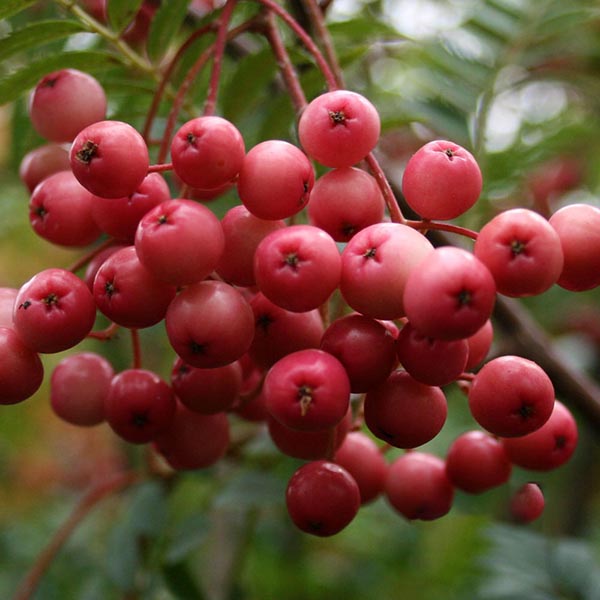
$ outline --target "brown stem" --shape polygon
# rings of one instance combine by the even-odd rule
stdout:
[[[213,63],[209,84],[208,93],[205,103],[203,114],[207,116],[214,115],[215,111],[217,97],[227,36],[227,29],[231,20],[232,12],[238,0],[227,0],[220,17],[216,40],[214,44]]]
[[[316,0],[302,0],[315,32],[316,36],[324,50],[325,55],[330,64],[339,88],[345,88],[343,76],[330,34],[326,26],[323,10]]]
[[[111,478],[95,485],[81,498],[67,519],[55,533],[48,544],[39,555],[37,559],[19,586],[13,600],[28,600],[32,598],[41,580],[55,558],[70,536],[80,523],[87,515],[102,499],[135,483],[139,477],[137,473],[126,472],[117,474]]]
[[[272,11],[286,23],[312,56],[325,79],[329,90],[334,90],[338,89],[338,85],[334,73],[323,55],[315,43],[309,35],[289,13],[274,0],[256,0]]]
[[[403,224],[406,224],[406,220],[400,209],[394,193],[379,163],[372,152],[365,159],[373,176],[374,176],[382,192],[392,222]]]
[[[298,76],[280,35],[276,25],[273,12],[268,11],[266,17],[267,26],[265,32],[285,83],[289,94],[297,114],[299,114],[305,107],[307,103],[304,92],[300,84]]]

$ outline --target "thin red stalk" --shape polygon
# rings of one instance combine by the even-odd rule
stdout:
[[[162,163],[164,164],[160,164],[150,165],[148,169],[148,173],[159,172],[163,172],[168,171],[173,169],[173,164],[171,163]]]
[[[80,523],[87,515],[103,498],[123,489],[136,482],[139,476],[135,473],[127,472],[117,474],[112,478],[97,484],[93,487],[81,498],[68,518],[55,533],[48,544],[39,555],[37,559],[21,583],[15,595],[13,600],[28,600],[32,598],[40,582],[56,556]]]
[[[267,22],[266,35],[278,64],[279,69],[285,82],[287,89],[295,109],[298,114],[304,109],[307,103],[305,95],[299,81],[299,78],[283,42],[275,21],[273,12],[269,11],[266,18]]]
[[[108,341],[114,337],[120,326],[116,323],[112,323],[103,330],[90,332],[86,337],[88,338],[95,339],[102,341]]]
[[[86,254],[81,257],[70,266],[66,269],[74,273],[76,272],[88,264],[94,257],[105,249],[109,247],[113,244],[115,240],[113,238],[109,238],[91,250]]]
[[[433,222],[428,220],[416,221],[409,220],[404,223],[407,225],[418,230],[435,230],[444,231],[457,234],[476,240],[478,236],[477,232],[466,228],[446,223]]]
[[[170,111],[161,142],[158,158],[159,163],[164,162],[168,152],[170,142],[175,125],[185,97],[190,87],[200,71],[210,58],[214,51],[214,43],[201,54],[189,70],[186,76],[180,85]],[[250,20],[241,24],[227,33],[227,40],[235,39],[235,37],[248,30],[255,25],[255,20]]]
[[[406,224],[407,222],[399,207],[393,191],[379,163],[372,152],[365,159],[381,190],[392,221],[401,224]]]
[[[212,22],[194,31],[188,38],[179,48],[165,70],[155,92],[154,97],[146,118],[142,132],[144,138],[148,143],[151,127],[158,111],[159,106],[166,87],[177,64],[185,52],[191,45],[195,41],[200,37],[211,31],[215,26]]]
[[[339,87],[344,88],[345,86],[343,76],[331,37],[325,23],[324,12],[316,0],[302,0],[318,39],[319,40],[331,67]]]
[[[141,347],[139,336],[139,331],[136,329],[131,329],[132,353],[133,354],[132,367],[133,369],[137,369],[141,368],[142,364]]]
[[[215,111],[224,54],[227,38],[227,31],[237,0],[227,0],[220,17],[216,40],[214,44],[213,63],[209,84],[208,93],[205,103],[203,114],[209,116],[214,115]]]
[[[334,90],[338,89],[338,84],[335,76],[329,64],[317,46],[309,35],[287,11],[274,0],[256,0],[264,6],[272,11],[286,23],[313,57],[325,79],[329,90]]]

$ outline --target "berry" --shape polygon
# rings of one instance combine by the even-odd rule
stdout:
[[[424,145],[408,161],[402,179],[402,191],[408,205],[424,219],[450,220],[464,213],[475,204],[481,192],[482,186],[482,176],[477,162],[467,150],[452,142],[443,140],[435,140]]]
[[[339,465],[323,460],[308,463],[300,467],[293,475],[288,484],[286,492],[286,503],[289,515],[296,526],[304,532],[323,537],[334,535],[349,525],[356,515],[360,506],[360,493],[357,483],[345,469]]]
[[[72,143],[69,155],[72,171],[81,184],[92,193],[103,198],[118,198],[131,195],[138,189],[147,174],[149,163],[148,149],[142,136],[129,124],[118,121],[100,121],[81,130]]]
[[[380,132],[380,119],[376,109],[370,101],[360,94],[346,90],[338,90],[322,94],[310,102],[301,114],[298,126],[298,134],[301,145],[307,154],[323,165],[336,168],[351,167],[367,156],[377,144]]]
[[[454,488],[446,475],[445,464],[443,460],[431,454],[419,452],[408,452],[395,460],[389,467],[385,488],[385,494],[392,507],[407,519],[433,520],[442,517],[450,511],[454,496]]]
[[[502,356],[487,362],[476,375],[469,392],[469,406],[474,419],[488,431],[496,435],[506,437],[516,437],[525,435],[539,429],[551,416],[555,402],[554,389],[551,381],[544,371],[535,362],[516,356]]]
[[[95,78],[90,75],[75,69],[64,69],[48,74],[42,78],[32,93],[29,100],[29,113],[32,124],[39,134],[50,141],[57,142],[71,142],[82,129],[96,122],[104,119],[106,115],[107,101],[103,88]]]
[[[230,182],[240,171],[245,155],[245,146],[242,136],[236,127],[226,119],[216,116],[204,116],[193,119],[182,125],[176,133],[171,144],[171,155],[174,171],[181,180],[193,188],[208,189],[217,188]]]
[[[542,515],[545,505],[545,500],[541,489],[538,484],[530,482],[521,486],[513,495],[510,500],[509,509],[511,515],[517,522],[524,523],[529,523],[537,519]]]
[[[22,181],[31,193],[39,183],[50,175],[61,171],[70,170],[70,165],[68,152],[62,145],[56,144],[47,144],[29,151],[23,158],[20,164],[19,171],[19,175]]]
[[[269,413],[287,427],[305,431],[316,431],[333,427],[342,420],[348,409],[350,396],[350,384],[343,366],[334,356],[317,349],[306,349],[289,354],[273,365],[267,374],[264,383],[265,404]]]

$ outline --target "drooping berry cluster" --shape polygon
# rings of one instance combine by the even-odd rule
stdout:
[[[88,336],[100,336],[93,329],[98,311],[117,326],[135,331],[163,323],[174,356],[170,382],[143,367],[137,354],[130,369],[115,373],[108,360],[92,352],[74,353],[61,360],[50,377],[51,403],[56,414],[70,423],[88,427],[106,421],[118,436],[132,444],[149,444],[174,470],[203,469],[227,455],[232,419],[259,421],[281,453],[307,461],[291,476],[285,497],[291,518],[301,530],[320,536],[333,535],[350,523],[362,505],[384,493],[392,507],[408,519],[434,520],[450,511],[456,489],[473,495],[508,482],[513,465],[540,472],[563,465],[576,450],[577,426],[567,406],[556,400],[552,381],[535,362],[516,356],[499,356],[485,363],[493,338],[492,314],[497,293],[517,297],[541,294],[555,284],[570,290],[587,290],[600,284],[596,231],[600,231],[600,210],[577,204],[560,210],[548,221],[528,209],[507,210],[482,227],[471,250],[448,246],[435,248],[423,232],[461,215],[475,204],[482,190],[482,176],[474,156],[456,144],[441,139],[425,144],[407,163],[402,186],[406,202],[423,220],[408,222],[389,199],[390,190],[371,161],[380,133],[379,113],[365,97],[345,89],[322,93],[303,109],[297,125],[299,146],[283,140],[266,140],[247,150],[242,135],[233,123],[213,115],[200,116],[182,124],[170,140],[170,165],[152,165],[146,140],[128,123],[106,119],[106,99],[100,83],[85,73],[67,69],[43,77],[31,96],[31,123],[51,143],[31,152],[22,162],[21,177],[31,192],[30,219],[35,233],[52,243],[76,248],[96,244],[82,275],[56,267],[40,272],[18,290],[2,289],[0,340],[4,358],[0,372],[0,403],[14,404],[34,395],[43,380],[42,354],[73,349]],[[449,412],[443,387],[459,381],[468,389],[468,404],[476,426],[458,437],[442,458],[418,449],[440,433]],[[529,522],[541,512],[539,487],[521,489],[510,506],[516,518]],[[215,197],[233,189],[240,201],[220,219],[193,196]],[[407,451],[390,462],[382,452],[389,446]],[[170,186],[158,171],[171,169],[178,180]],[[314,161],[329,169],[315,180]],[[583,231],[592,236],[585,249],[579,242]]]

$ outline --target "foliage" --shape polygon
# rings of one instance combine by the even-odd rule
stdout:
[[[598,598],[599,494],[594,473],[598,456],[597,425],[580,416],[582,448],[571,465],[540,479],[553,499],[541,524],[532,531],[501,525],[507,490],[492,491],[477,499],[460,494],[451,515],[439,523],[416,525],[402,522],[382,500],[363,510],[350,528],[331,540],[308,539],[289,525],[282,500],[286,482],[297,462],[277,454],[265,434],[254,439],[243,458],[166,483],[140,482],[103,501],[79,526],[45,575],[35,598],[113,599],[272,598],[438,598],[535,599]],[[485,189],[477,208],[461,219],[461,225],[476,227],[501,208],[520,205],[546,210],[576,197],[598,205],[600,162],[600,10],[592,0],[447,0],[419,2],[408,0],[365,0],[334,3],[329,8],[329,28],[348,87],[366,94],[380,110],[385,128],[378,154],[392,184],[398,186],[405,159],[428,137],[450,138],[472,149],[483,169]],[[192,32],[210,23],[215,15],[194,16],[187,0],[164,1],[151,24],[146,44],[127,44],[120,36],[141,4],[140,0],[110,0],[108,25],[100,24],[70,0],[4,0],[0,7],[0,102],[8,116],[7,154],[0,175],[3,192],[1,284],[17,286],[49,262],[68,265],[75,255],[33,239],[25,218],[25,194],[16,177],[21,157],[42,142],[26,120],[26,95],[39,78],[51,70],[71,66],[95,74],[110,94],[110,115],[144,129],[157,86],[179,47],[185,42],[151,124],[151,137],[159,139],[169,124],[169,114],[190,69],[213,40],[212,33],[191,39]],[[144,464],[143,450],[114,448],[114,440],[102,431],[88,443],[49,413],[46,386],[27,405],[3,408],[0,424],[0,557],[0,596],[9,598],[42,548],[104,464]],[[249,32],[236,38],[227,48],[216,112],[237,123],[249,147],[269,137],[295,140],[295,112],[265,37]],[[563,359],[597,376],[599,342],[568,326],[585,309],[598,318],[598,293],[583,293],[574,300],[557,289],[524,303],[559,344],[574,344],[580,350]],[[325,89],[324,77],[288,28],[278,25],[308,99]],[[451,440],[470,425],[462,396],[450,391],[450,421],[429,448],[442,455]],[[573,184],[545,197],[536,192],[534,177],[550,179],[560,160],[574,164],[578,177]],[[206,66],[190,84],[180,120],[202,112],[210,71]],[[171,364],[159,331],[152,328],[141,335],[157,351],[145,357],[149,365],[166,375]],[[252,21],[261,10],[259,3],[247,0],[236,6],[232,27]],[[108,350],[115,365],[126,365],[129,347],[120,339]],[[304,2],[288,2],[287,7],[311,30]],[[234,200],[229,194],[210,206],[221,216]],[[237,423],[234,437],[243,440],[247,426]],[[86,348],[106,350],[99,342],[87,341]],[[46,356],[48,370],[59,359]],[[525,480],[527,473],[518,472],[515,484]],[[510,330],[500,341],[510,347]]]

